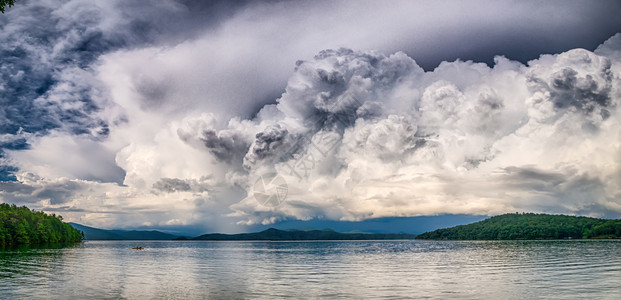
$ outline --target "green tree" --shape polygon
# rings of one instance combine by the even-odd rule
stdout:
[[[5,245],[34,244],[42,244],[71,243],[83,240],[83,233],[70,225],[63,222],[61,216],[52,215],[48,215],[42,212],[32,211],[26,207],[18,207],[14,205],[0,204],[0,246]]]
[[[29,244],[30,240],[30,239],[25,227],[24,222],[18,222],[15,226],[15,239],[17,244]]]
[[[0,0],[0,12],[5,13],[5,9],[6,7],[10,7],[14,5],[15,4],[15,0]]]

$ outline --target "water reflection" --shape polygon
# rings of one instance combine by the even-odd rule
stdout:
[[[500,242],[392,241],[263,242],[140,241],[145,250],[131,250],[138,242],[116,241],[92,241],[68,248],[46,249],[29,248],[0,250],[0,298],[125,298],[129,299],[262,298],[297,297],[308,298],[359,298],[363,297],[384,298],[424,297],[435,298],[574,298],[579,297],[621,299],[621,241],[520,241]]]

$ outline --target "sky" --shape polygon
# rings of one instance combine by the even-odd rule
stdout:
[[[516,211],[621,218],[621,18],[621,2],[615,1],[331,1],[51,0],[19,1],[0,18],[0,201],[62,215],[65,220],[101,228],[152,228],[176,232],[245,232],[272,226],[338,227],[345,230],[368,229],[380,223],[383,231],[412,232],[402,228],[439,215],[455,222]]]

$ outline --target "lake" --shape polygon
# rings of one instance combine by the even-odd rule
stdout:
[[[73,298],[144,299],[157,299],[320,298],[370,298],[393,299],[407,298],[512,299],[538,298],[561,299],[621,299],[621,240],[565,240],[561,241],[335,241],[265,242],[161,241],[89,241],[73,247],[53,249],[22,248],[18,249],[0,249],[0,299],[69,299]],[[131,246],[142,246],[145,250],[132,250]]]

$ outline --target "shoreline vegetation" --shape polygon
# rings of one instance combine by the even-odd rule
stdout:
[[[12,205],[2,203],[0,206],[0,246],[40,245],[51,245],[70,244],[80,242],[84,239],[83,233],[70,225],[62,221],[62,217],[54,214],[50,215],[45,213],[31,210],[25,206],[19,207]]]
[[[621,219],[598,219],[598,218],[528,213],[516,213],[496,216],[470,224],[435,230],[418,235],[416,239],[429,240],[536,240],[559,239],[621,239]]]

